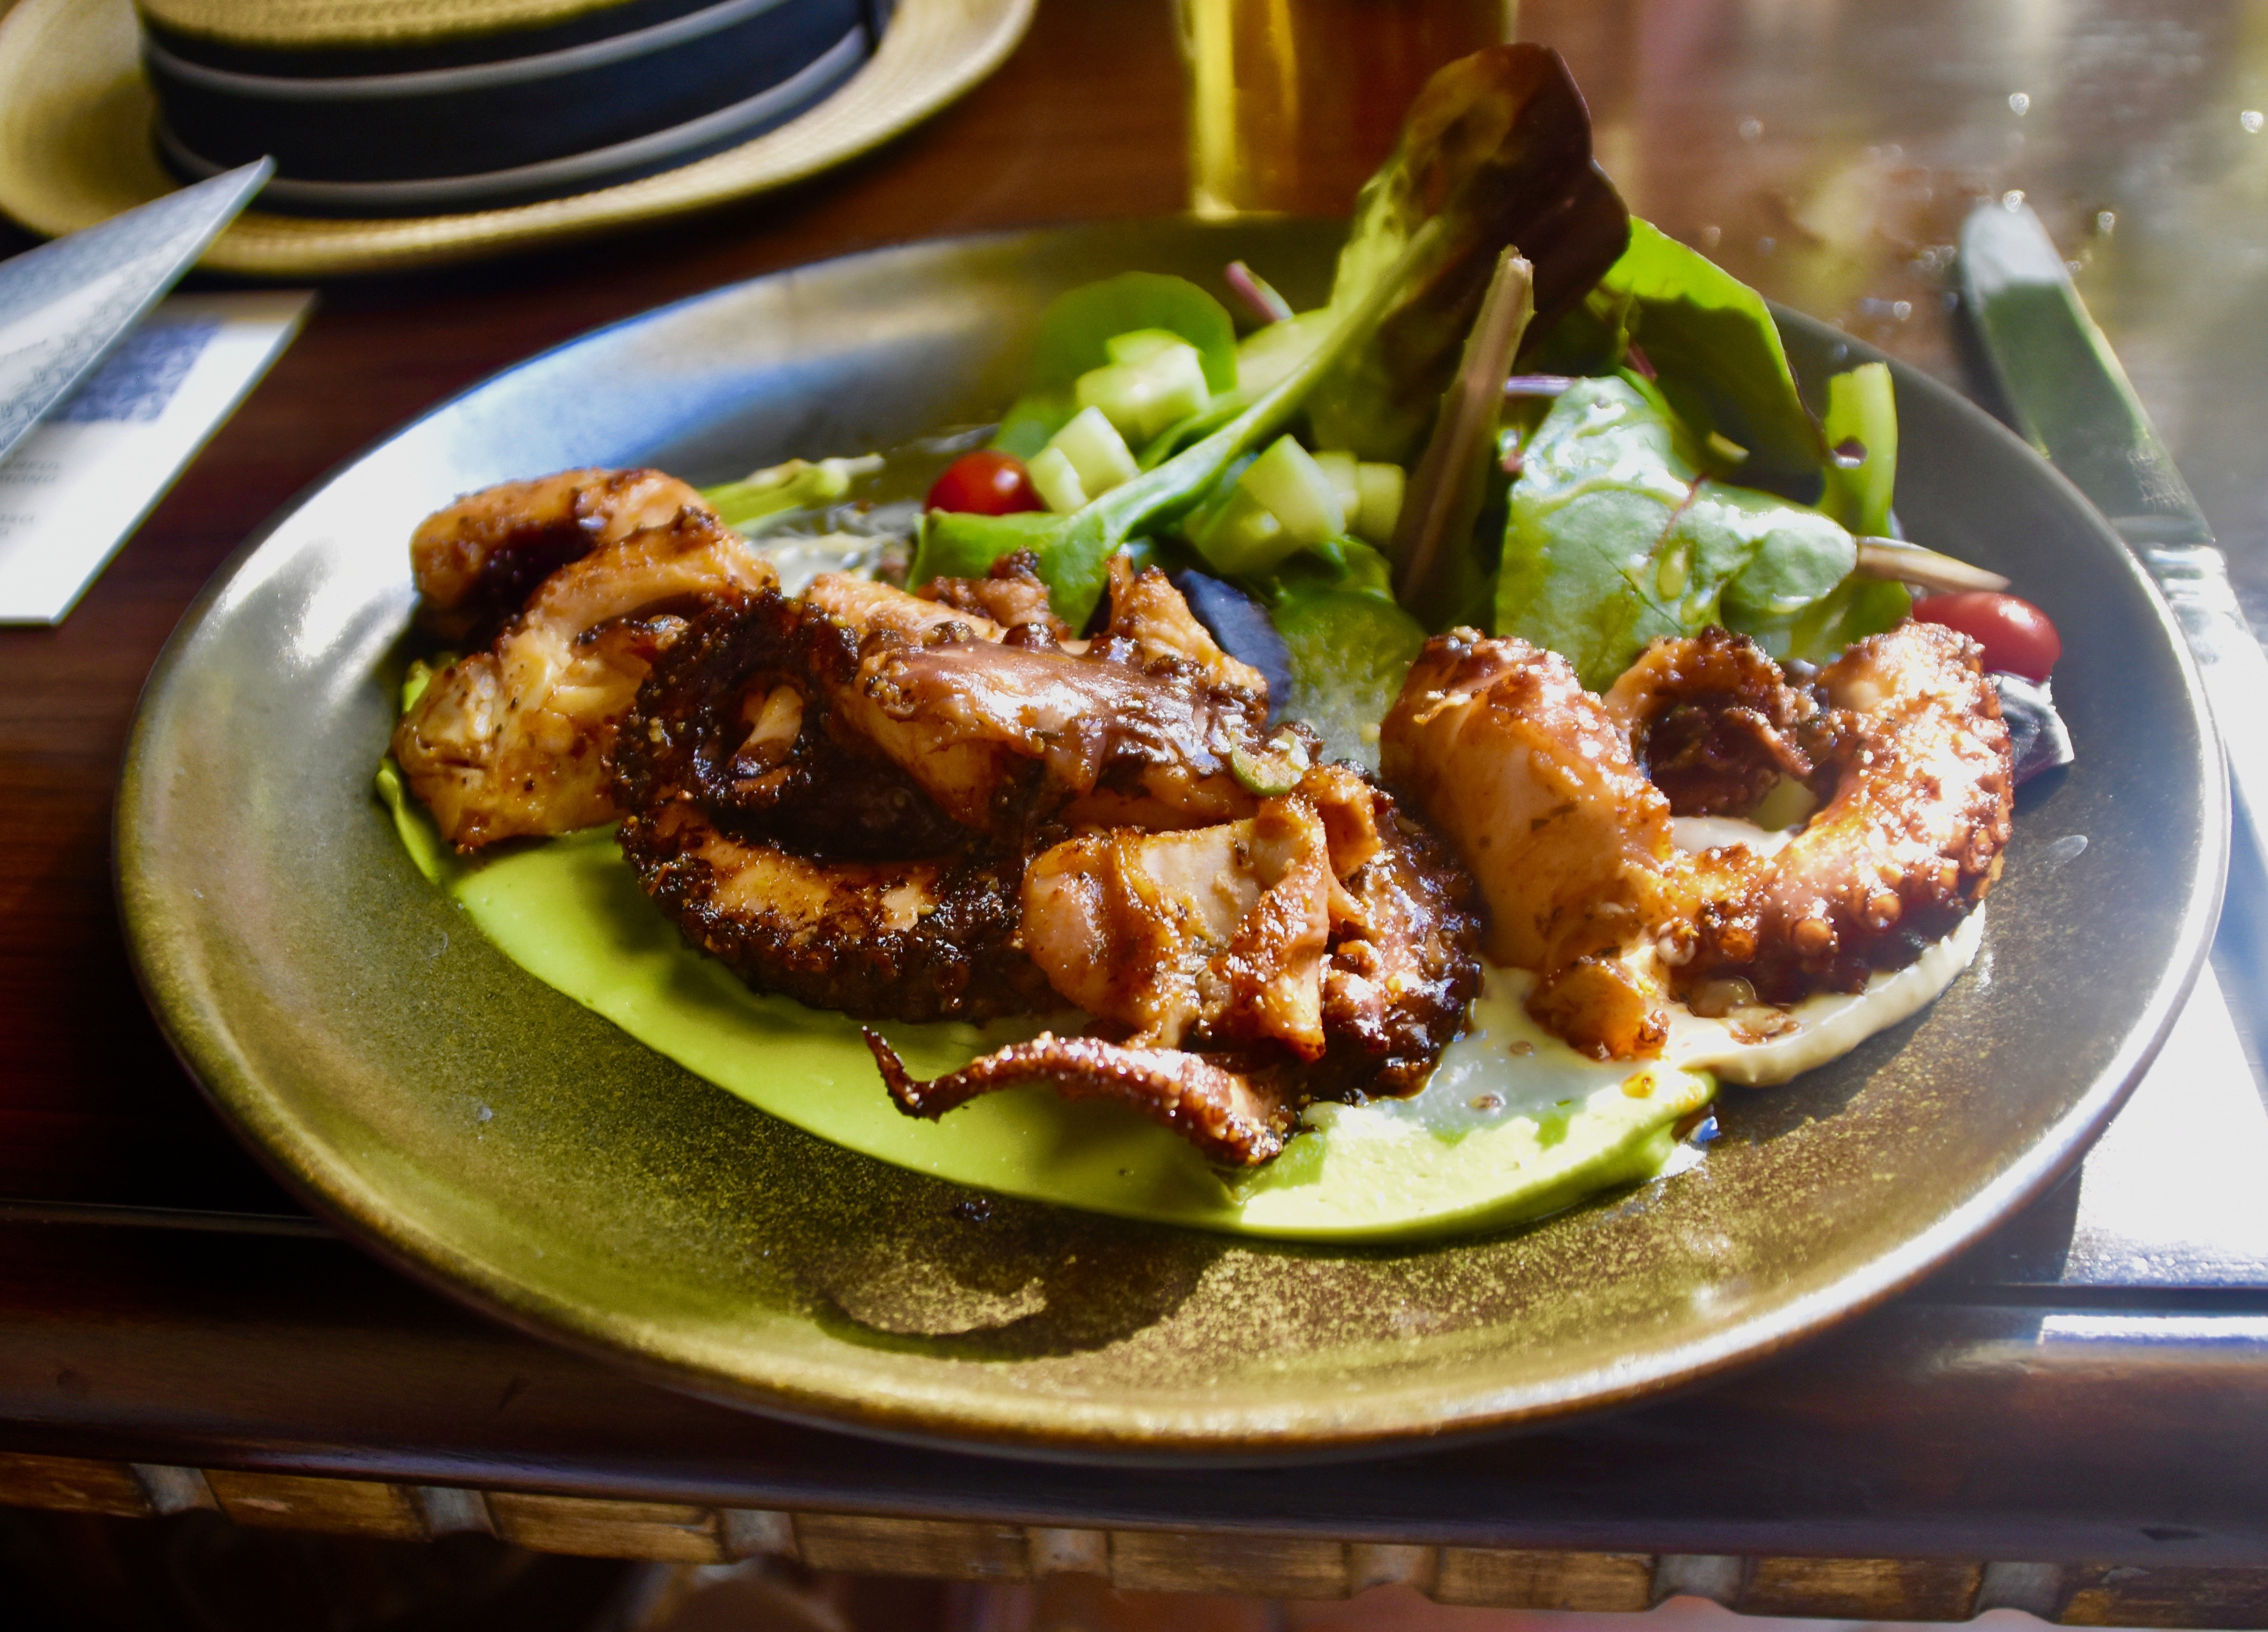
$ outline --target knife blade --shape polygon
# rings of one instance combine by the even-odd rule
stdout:
[[[175,283],[274,173],[273,161],[265,158],[169,194],[88,228],[0,262],[0,459],[86,376]]]
[[[1961,291],[2022,434],[2094,504],[2149,571],[2174,613],[2195,658],[2228,762],[2235,802],[2262,852],[2268,855],[2268,658],[2242,612],[2215,538],[2108,342],[2073,290],[2065,261],[2032,210],[2019,199],[1981,203],[1963,224],[1957,261]]]

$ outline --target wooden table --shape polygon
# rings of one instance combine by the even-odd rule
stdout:
[[[2267,1009],[2259,866],[2242,857],[2211,976],[2158,1066],[2080,1173],[1951,1271],[1798,1355],[1666,1404],[1503,1440],[1351,1466],[1223,1471],[1020,1463],[857,1440],[694,1402],[484,1322],[377,1268],[278,1192],[205,1108],[135,995],[112,909],[109,788],[138,687],[183,606],[236,543],[323,470],[447,392],[588,327],[718,283],[874,244],[1013,224],[1173,211],[1184,198],[1180,85],[1165,0],[1049,0],[1031,38],[994,81],[887,151],[792,191],[693,223],[459,271],[333,285],[304,335],[60,630],[0,633],[0,1502],[139,1514],[215,1505],[242,1521],[411,1536],[483,1529],[541,1549],[706,1560],[784,1552],[819,1566],[1005,1578],[1088,1569],[1125,1584],[1326,1596],[1401,1579],[1450,1601],[1630,1609],[1686,1591],[1761,1613],[1954,1620],[1996,1604],[2093,1624],[2268,1626],[2268,1132],[2252,1037]],[[2268,362],[2268,140],[2244,111],[2268,103],[2268,3],[2030,5],[2020,0],[1526,1],[1521,32],[1560,46],[1594,102],[1601,155],[1636,208],[1767,290],[1953,379],[1962,376],[1941,278],[1955,223],[1973,196],[2021,187],[2043,210],[2233,553],[2256,621],[2268,614],[2268,483],[2257,479]]]

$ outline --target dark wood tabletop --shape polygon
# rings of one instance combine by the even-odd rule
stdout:
[[[183,607],[232,550],[292,496],[405,418],[527,353],[667,299],[858,247],[1013,225],[1174,213],[1186,202],[1182,90],[1167,0],[1048,0],[1028,40],[993,80],[886,150],[791,189],[691,221],[454,270],[328,283],[309,327],[60,629],[0,630],[0,1499],[139,1512],[216,1503],[242,1518],[356,1511],[407,1534],[469,1526],[603,1551],[545,1497],[652,1504],[607,1510],[664,1555],[727,1556],[763,1547],[960,1573],[1037,1571],[1098,1543],[1126,1578],[1344,1591],[1366,1579],[1420,1578],[1468,1601],[1635,1604],[1687,1589],[1769,1612],[1960,1614],[1997,1602],[2095,1622],[2268,1626],[2268,1115],[2256,1040],[2268,1014],[2261,867],[2241,853],[2214,960],[2161,1061],[2078,1173],[1950,1271],[1794,1356],[1644,1410],[1359,1465],[1239,1469],[1097,1468],[886,1445],[746,1415],[660,1390],[472,1315],[375,1265],[280,1191],[206,1106],[136,993],[115,917],[109,869],[112,782],[140,686]],[[1954,228],[1975,198],[2021,189],[2043,213],[2228,548],[2255,626],[2268,626],[2268,491],[2258,449],[2268,367],[2268,1],[1521,0],[1520,33],[1560,47],[1592,102],[1601,157],[1635,209],[1785,301],[1972,390],[1945,290]],[[1877,1561],[1837,1587],[1801,1561]]]

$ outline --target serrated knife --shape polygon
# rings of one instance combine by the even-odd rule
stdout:
[[[144,204],[89,228],[0,261],[0,459],[88,374],[177,281],[273,174],[273,163],[264,158]]]
[[[2175,614],[2195,658],[2230,768],[2235,799],[2264,856],[2268,854],[2268,660],[2241,610],[2214,536],[2107,342],[2077,296],[2063,259],[2033,211],[2018,199],[1980,203],[1962,226],[1958,265],[1962,292],[2017,422],[2016,427],[2093,503],[2148,570]]]

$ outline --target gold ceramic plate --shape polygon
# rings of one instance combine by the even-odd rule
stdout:
[[[1300,1247],[1144,1225],[976,1195],[822,1143],[685,1073],[508,963],[415,871],[369,788],[390,722],[413,597],[404,545],[421,515],[466,489],[578,464],[655,463],[704,482],[787,455],[856,452],[998,410],[1014,393],[1035,314],[1063,287],[1133,267],[1207,278],[1241,254],[1303,305],[1322,294],[1336,229],[1164,223],[911,246],[744,283],[608,328],[497,377],[379,445],[250,542],[188,614],[148,687],[117,803],[120,889],[129,939],[155,1007],[219,1109],[298,1190],[358,1240],[481,1308],[705,1395],[891,1435],[1078,1453],[1260,1454],[1351,1448],[1518,1422],[1639,1397],[1770,1352],[1846,1316],[1935,1267],[2053,1180],[2102,1124],[2151,1055],[2210,939],[2226,837],[2226,799],[2186,658],[2154,592],[2079,496],[2013,437],[1941,386],[1902,372],[1902,515],[1915,535],[2007,572],[2058,621],[2067,652],[2055,685],[2082,756],[2059,785],[2026,797],[1977,965],[1925,1014],[1784,1088],[1727,1091],[1721,1137],[1697,1171],[1594,1202],[1528,1229],[1413,1249]],[[1840,336],[1784,319],[1798,368],[1822,371]]]
[[[944,107],[992,72],[1024,35],[1037,0],[900,0],[879,51],[842,89],[802,116],[745,143],[674,170],[602,190],[512,208],[379,220],[330,219],[247,212],[221,234],[199,262],[202,268],[257,276],[302,277],[379,271],[467,259],[679,215],[788,185],[872,150]],[[0,210],[33,231],[55,237],[93,224],[180,186],[158,162],[150,136],[155,103],[141,64],[130,0],[21,0],[0,14]]]

